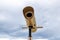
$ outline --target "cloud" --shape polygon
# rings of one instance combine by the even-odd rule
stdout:
[[[36,33],[33,33],[33,37],[37,38],[38,37],[38,38],[48,38],[49,40],[55,40],[56,39],[56,40],[59,40],[60,39],[60,30],[59,29],[60,28],[59,26],[60,26],[60,11],[59,10],[60,10],[60,4],[59,3],[60,3],[60,1],[59,0],[38,0],[37,2],[36,0],[29,0],[29,1],[26,0],[24,1],[24,0],[20,0],[19,2],[18,0],[9,0],[7,1],[7,0],[3,1],[3,0],[0,0],[0,35],[2,33],[4,34],[4,33],[12,37],[25,37],[25,36],[28,37],[27,33],[28,34],[28,31],[24,30],[21,29],[22,26],[20,24],[26,25],[25,23],[26,23],[24,18],[24,19],[23,14],[22,14],[23,12],[22,11],[25,6],[31,6],[34,7],[35,10],[36,23],[37,23],[37,25],[42,25],[44,28],[40,30],[37,30],[37,32]],[[36,36],[38,36],[36,37]],[[26,35],[27,35],[27,36]]]
[[[0,38],[0,40],[28,40],[24,38],[25,39],[21,38]],[[49,40],[47,39],[32,39],[35,40]]]

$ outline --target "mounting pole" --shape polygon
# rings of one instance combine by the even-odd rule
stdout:
[[[29,26],[29,40],[32,40],[32,31],[31,33],[32,26]]]

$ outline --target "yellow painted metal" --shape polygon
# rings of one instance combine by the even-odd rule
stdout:
[[[34,13],[34,9],[32,7],[28,6],[23,9],[23,14],[26,20],[26,22],[29,29],[29,26],[33,26],[32,31],[32,32],[36,32],[37,28],[36,27],[36,23]],[[31,17],[28,17],[25,15],[29,13],[33,14],[32,15]]]

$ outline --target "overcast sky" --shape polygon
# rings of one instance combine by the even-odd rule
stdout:
[[[23,8],[27,6],[32,6],[34,9],[35,17],[37,26],[43,26],[43,28],[42,29],[38,29],[34,34],[33,32],[33,38],[40,38],[45,39],[43,38],[50,40],[60,40],[60,0],[0,0],[0,37],[3,38],[1,37],[5,38],[5,37],[9,38],[13,37],[11,38],[27,38],[28,36],[28,29],[22,29],[22,27],[26,25],[25,19],[23,15]]]

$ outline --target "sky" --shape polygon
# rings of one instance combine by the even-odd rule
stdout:
[[[39,38],[42,39],[55,40],[60,40],[60,0],[0,0],[0,38],[27,38],[28,37],[27,33],[28,35],[28,29],[22,29],[22,27],[26,27],[26,24],[25,19],[23,15],[23,8],[27,6],[32,6],[34,9],[34,13],[36,21],[37,27],[39,26],[43,26],[43,28],[41,29],[36,29],[38,30],[34,33],[32,33],[33,39]]]

